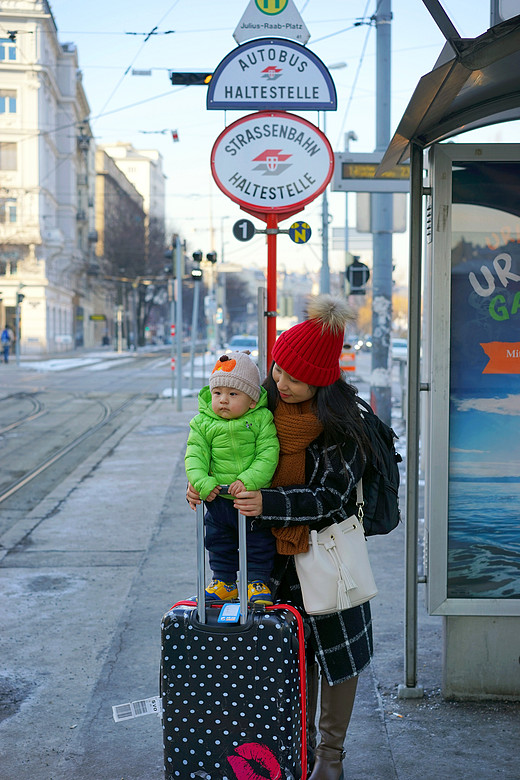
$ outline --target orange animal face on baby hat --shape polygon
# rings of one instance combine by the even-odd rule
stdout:
[[[213,370],[212,375],[218,371],[223,371],[227,373],[232,371],[236,365],[236,360],[232,359],[228,359],[225,355],[218,359]]]

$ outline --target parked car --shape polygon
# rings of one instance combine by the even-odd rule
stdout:
[[[249,351],[254,358],[258,358],[258,340],[256,336],[244,335],[237,335],[232,337],[225,350],[226,354],[235,351]]]

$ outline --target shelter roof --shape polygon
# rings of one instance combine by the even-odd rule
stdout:
[[[477,38],[467,39],[456,37],[449,37],[433,69],[421,78],[376,173],[380,175],[408,158],[410,142],[425,148],[433,143],[470,130],[502,122],[520,119],[520,14],[493,27]]]

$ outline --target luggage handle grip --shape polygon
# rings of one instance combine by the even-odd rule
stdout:
[[[205,571],[204,520],[204,504],[202,502],[196,506],[196,535],[197,557],[197,605],[198,619],[200,623],[206,623]],[[245,624],[247,617],[248,590],[247,585],[247,561],[246,538],[246,517],[239,511],[238,516],[239,548],[239,568],[240,574],[238,587],[240,607],[240,624]]]

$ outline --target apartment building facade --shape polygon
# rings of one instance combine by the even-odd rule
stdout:
[[[47,1],[8,0],[0,6],[1,29],[9,33],[0,38],[0,285],[2,301],[0,312],[1,324],[19,325],[19,341],[24,352],[42,353],[73,348],[77,338],[77,324],[82,313],[97,308],[91,288],[93,251],[95,236],[93,203],[94,155],[91,130],[88,122],[89,108],[78,67],[77,53],[74,44],[60,44],[54,19]]]

